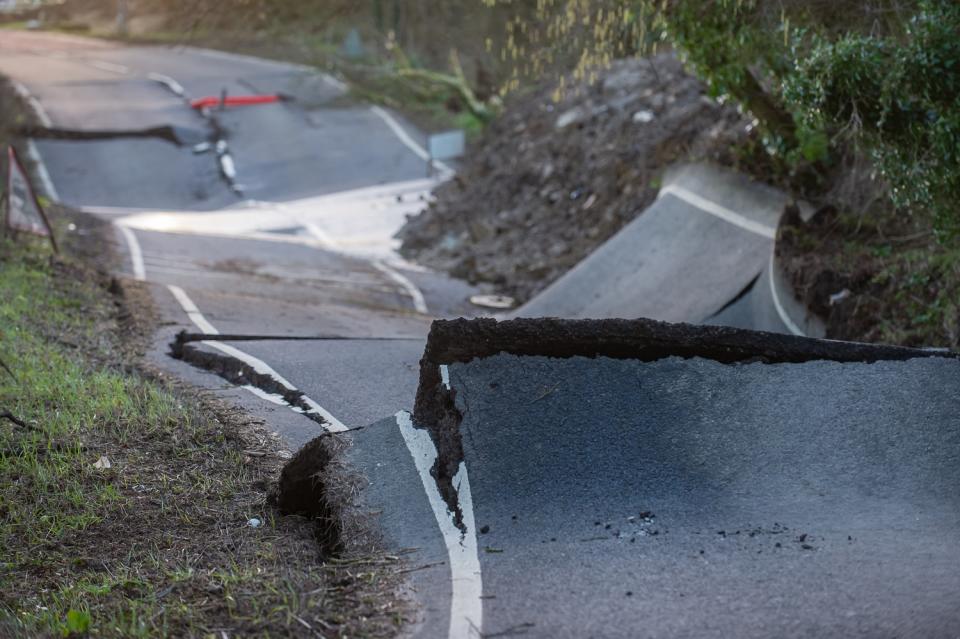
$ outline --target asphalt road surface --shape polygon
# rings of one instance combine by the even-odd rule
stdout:
[[[47,196],[116,222],[116,244],[127,259],[127,275],[150,282],[163,320],[151,357],[168,371],[230,399],[261,416],[295,449],[321,432],[373,425],[353,434],[348,459],[370,479],[363,503],[379,510],[384,537],[399,548],[413,548],[411,580],[422,608],[410,634],[426,637],[525,634],[529,636],[815,636],[855,630],[869,636],[939,636],[957,598],[956,551],[937,530],[955,530],[956,437],[922,469],[940,474],[923,514],[904,478],[884,494],[869,491],[868,479],[889,479],[895,459],[885,466],[877,446],[932,446],[942,423],[921,400],[935,390],[924,375],[957,383],[956,370],[909,369],[910,385],[895,384],[890,370],[868,369],[881,384],[854,405],[835,402],[809,413],[832,389],[816,385],[816,370],[784,367],[769,379],[759,367],[745,367],[735,376],[709,362],[665,362],[652,367],[571,360],[555,370],[539,361],[486,360],[449,369],[465,411],[467,475],[458,477],[467,536],[450,519],[429,470],[436,453],[427,435],[396,411],[412,408],[426,333],[432,318],[478,314],[466,301],[476,289],[398,259],[391,233],[422,206],[439,177],[427,178],[422,135],[396,114],[351,101],[340,82],[313,69],[192,48],[132,47],[55,34],[0,31],[0,72],[18,82],[45,126],[63,129],[129,131],[169,125],[181,144],[160,139],[34,140],[32,152]],[[696,231],[721,239],[725,254],[704,251],[695,273],[650,253],[656,287],[632,312],[695,322],[725,310],[731,324],[802,330],[772,297],[748,303],[767,264],[775,214],[736,210],[736,192],[713,203],[693,191],[677,190],[660,198],[659,237],[697,255]],[[208,340],[196,348],[306,393],[308,408],[290,406],[280,395],[249,384],[235,385],[166,353],[181,328],[195,333],[285,337],[339,337],[336,341]],[[869,471],[816,492],[817,458],[830,443],[868,447],[879,456]],[[283,93],[294,100],[200,115],[183,98],[221,94]],[[764,485],[759,461],[779,442],[788,442],[808,465],[786,481]],[[863,412],[849,438],[829,437],[832,420]],[[793,397],[786,417],[765,413],[764,396]],[[903,440],[896,428],[912,411],[923,440]],[[724,265],[704,300],[703,274],[713,255]],[[859,368],[839,371],[849,398],[861,391]],[[689,427],[661,434],[650,416],[661,413]],[[816,590],[849,570],[858,574],[849,589]],[[224,141],[231,169],[215,149],[196,153],[195,144]],[[889,560],[892,552],[908,553],[910,569],[895,573]],[[900,507],[897,525],[884,532],[881,522],[892,503]],[[833,474],[856,451],[844,448],[829,458]],[[697,468],[675,466],[680,450],[696,452]],[[697,500],[686,499],[710,477],[721,479]],[[744,439],[751,433],[773,437],[762,447]],[[657,411],[636,413],[637,393]],[[723,437],[734,423],[748,427],[732,439]],[[683,387],[696,396],[689,406],[677,395]],[[791,512],[784,504],[800,495],[803,507]],[[905,551],[896,541],[906,535],[917,542]],[[754,281],[736,305],[726,305]],[[580,283],[571,296],[587,299]],[[802,549],[804,533],[816,550]],[[878,423],[875,441],[865,430]]]

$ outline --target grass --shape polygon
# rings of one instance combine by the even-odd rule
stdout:
[[[126,328],[116,300],[105,291],[103,277],[72,258],[54,258],[42,242],[16,243],[0,240],[0,356],[17,378],[4,374],[0,382],[0,406],[26,425],[0,421],[0,637],[87,636],[110,637],[209,636],[385,636],[394,634],[405,613],[394,595],[399,560],[376,555],[345,558],[321,557],[312,521],[279,515],[265,500],[286,455],[276,440],[237,411],[141,376],[119,354],[126,351],[118,336]],[[263,525],[250,527],[249,519],[258,518]]]
[[[392,637],[408,615],[405,603],[396,595],[402,566],[367,540],[346,545],[340,556],[323,555],[317,540],[317,522],[278,513],[267,499],[289,454],[266,425],[225,404],[180,385],[141,363],[139,352],[152,333],[150,293],[142,284],[116,282],[103,273],[111,266],[110,228],[90,217],[51,207],[63,254],[55,257],[43,239],[0,237],[0,358],[14,373],[9,376],[0,366],[0,414],[7,410],[14,419],[0,418],[0,637],[341,637]],[[0,147],[23,144],[16,134],[28,112],[0,77]]]

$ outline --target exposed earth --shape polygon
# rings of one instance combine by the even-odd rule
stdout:
[[[666,53],[650,58],[617,61],[590,83],[570,83],[568,92],[556,101],[552,84],[513,99],[472,150],[456,178],[435,191],[436,200],[424,213],[412,218],[400,233],[404,256],[474,283],[488,282],[523,302],[563,274],[645,209],[657,195],[660,173],[669,165],[682,159],[713,159],[728,165],[730,149],[749,134],[749,121],[732,106],[719,104],[707,96],[702,82],[686,73],[676,56]]]

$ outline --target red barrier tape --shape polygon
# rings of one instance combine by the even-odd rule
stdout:
[[[272,95],[229,96],[226,99],[223,103],[226,106],[245,106],[275,103],[280,101],[280,96],[274,94]],[[192,100],[190,104],[192,108],[196,109],[217,107],[221,105],[221,98],[214,96],[208,96]]]

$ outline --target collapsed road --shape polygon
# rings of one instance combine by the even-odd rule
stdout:
[[[814,635],[839,632],[937,636],[957,627],[948,604],[958,596],[950,554],[956,552],[956,450],[956,361],[930,353],[879,349],[844,358],[835,343],[789,342],[796,359],[736,332],[755,349],[730,359],[712,346],[728,332],[706,332],[685,352],[657,347],[653,358],[589,347],[564,353],[538,351],[543,333],[524,336],[531,350],[476,351],[468,338],[466,356],[433,361],[440,333],[426,341],[432,318],[477,314],[466,301],[477,289],[397,259],[392,233],[425,202],[438,178],[426,178],[422,135],[393,113],[347,100],[342,83],[314,69],[186,47],[134,47],[56,34],[1,32],[0,71],[18,81],[42,128],[72,133],[30,142],[45,195],[113,222],[128,274],[150,284],[162,321],[150,358],[164,370],[237,403],[268,422],[293,449],[312,441],[335,442],[334,458],[363,474],[366,487],[354,509],[375,515],[368,531],[405,550],[420,611],[409,633],[426,637],[525,633],[532,636]],[[689,183],[655,203],[698,229],[715,228],[733,257],[713,272],[724,284],[705,290],[698,271],[660,268],[642,310],[610,307],[604,312],[700,322],[727,313],[731,324],[763,329],[760,310],[772,318],[774,331],[793,332],[761,288],[780,208],[718,198],[712,204]],[[100,135],[167,128],[211,136],[210,124],[188,99],[230,94],[288,95],[294,98],[219,112],[213,137],[228,142],[233,178],[226,181],[221,156],[152,136]],[[696,244],[672,237],[692,255],[720,255],[707,234]],[[661,229],[665,238],[685,232],[682,223]],[[395,413],[415,403],[416,419]]]
[[[446,618],[451,637],[483,632],[553,637],[844,636],[952,637],[960,628],[960,578],[955,557],[960,548],[960,397],[960,355],[828,341],[725,328],[667,324],[651,321],[461,320],[435,323],[425,350],[414,416],[401,413],[353,435],[352,461],[371,472],[359,508],[378,512],[389,540],[397,547],[424,547],[424,562],[448,560],[452,586]],[[404,492],[402,453],[373,465],[369,449],[401,449],[404,439],[415,454],[426,496]],[[444,539],[427,539],[412,521],[433,511]]]

